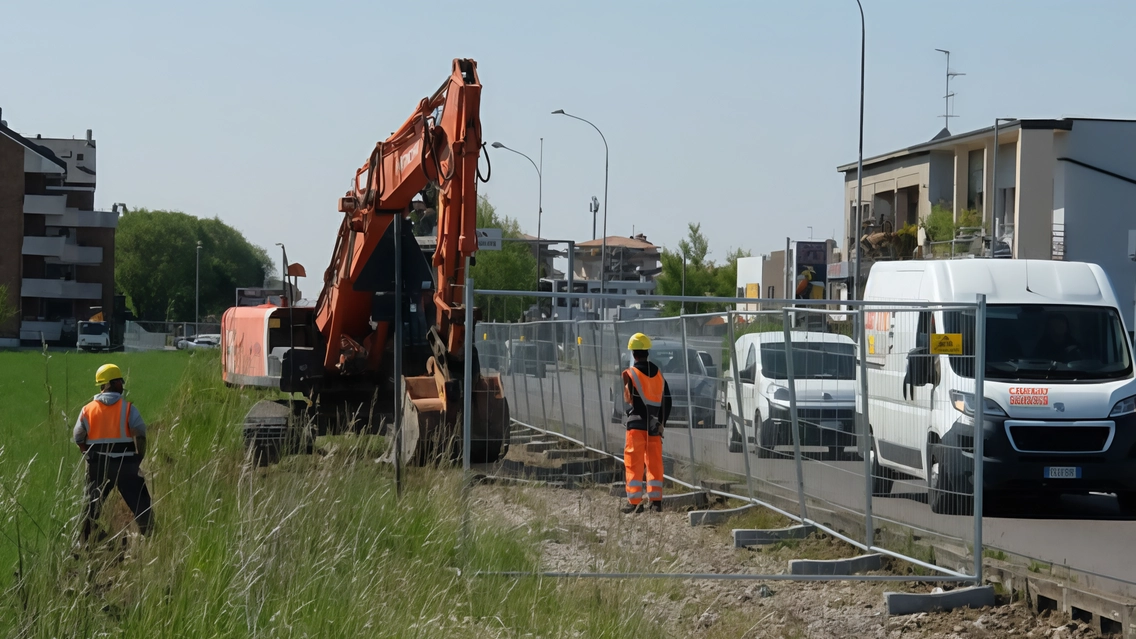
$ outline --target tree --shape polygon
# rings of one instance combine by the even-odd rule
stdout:
[[[139,209],[122,215],[116,235],[116,286],[124,294],[135,315],[144,320],[190,321],[194,318],[197,248],[197,242],[201,241],[200,266],[200,316],[218,315],[232,305],[235,288],[261,286],[267,274],[274,273],[271,259],[263,248],[252,244],[239,232],[218,219],[200,219],[181,212]]]
[[[478,251],[471,274],[474,279],[476,288],[487,290],[507,290],[530,291],[535,290],[537,264],[530,245],[524,242],[504,242],[501,251]],[[533,302],[532,298],[508,297],[493,298],[477,295],[474,304],[482,310],[483,319],[487,321],[516,321]],[[485,196],[479,196],[477,208],[477,228],[497,228],[502,230],[502,236],[507,239],[519,239],[523,235],[517,220],[499,214]]]
[[[7,285],[0,285],[0,331],[3,331],[10,321],[14,319],[18,314],[18,308],[9,297],[9,289]],[[13,329],[18,336],[18,330]]]
[[[737,295],[736,288],[737,258],[750,256],[750,252],[742,249],[737,249],[728,253],[724,264],[718,265],[707,259],[710,252],[708,241],[700,230],[700,224],[689,223],[687,238],[681,240],[677,251],[664,249],[661,256],[662,272],[656,280],[657,292],[661,295],[671,295],[733,297]],[[687,312],[709,312],[725,310],[727,304],[699,303],[694,308],[689,302],[685,305]],[[674,316],[680,313],[683,304],[679,302],[665,302],[662,306],[662,316]]]

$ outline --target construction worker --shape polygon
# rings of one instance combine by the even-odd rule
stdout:
[[[626,492],[628,502],[620,511],[626,514],[642,512],[644,494],[649,501],[651,511],[661,511],[663,481],[662,436],[671,408],[671,396],[669,388],[659,368],[649,360],[650,338],[641,333],[635,333],[627,343],[634,363],[622,373],[624,403],[629,407],[625,416],[626,434],[625,452]],[[646,469],[646,481],[644,482],[644,465]]]
[[[106,497],[112,487],[116,488],[132,512],[142,535],[148,535],[152,530],[151,497],[139,468],[146,451],[146,426],[137,408],[123,397],[124,383],[120,369],[115,364],[105,364],[97,370],[95,380],[101,391],[82,410],[74,428],[74,440],[87,460],[87,492],[88,500],[79,540],[87,543]]]

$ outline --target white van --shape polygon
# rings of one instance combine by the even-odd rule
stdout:
[[[736,341],[726,386],[726,404],[730,419],[729,452],[741,453],[745,448],[743,441],[756,444],[758,457],[771,457],[779,446],[793,446],[784,334],[780,331],[741,335]],[[856,445],[855,416],[856,343],[847,336],[820,332],[793,331],[792,335],[793,363],[801,446],[826,446],[832,456],[838,456],[844,448]],[[739,393],[735,384],[734,367],[739,360],[744,364],[737,376],[741,381],[741,420],[737,410]],[[744,434],[738,431],[738,423],[743,423]]]
[[[873,265],[864,296],[866,302],[974,303],[979,293],[987,298],[984,441],[984,485],[986,494],[1029,495],[1098,491],[1116,493],[1122,510],[1136,512],[1136,382],[1129,342],[1114,292],[1102,268],[1093,264],[1054,261],[973,259],[969,260],[881,262]],[[889,495],[895,478],[906,476],[927,481],[930,508],[937,513],[965,514],[972,510],[974,414],[974,315],[970,312],[945,310],[893,312],[868,308],[866,319],[869,422],[873,436],[871,451],[875,494]],[[930,354],[931,343],[952,342],[960,334],[962,355]]]

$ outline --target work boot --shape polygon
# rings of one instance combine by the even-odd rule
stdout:
[[[633,514],[642,513],[644,510],[643,503],[636,504],[632,504],[628,503],[621,507],[620,512],[624,514]]]
[[[653,512],[662,512],[662,501],[651,501],[650,503],[649,510]]]

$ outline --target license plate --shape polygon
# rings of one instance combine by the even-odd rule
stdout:
[[[1044,478],[1049,479],[1079,479],[1082,475],[1080,467],[1044,467]]]

